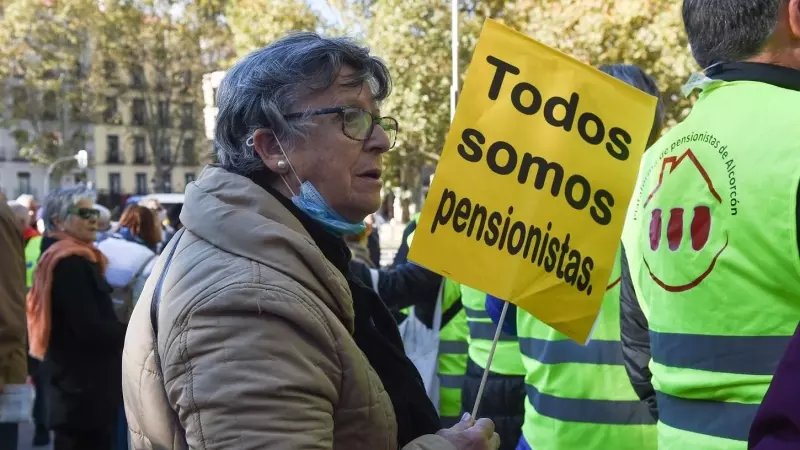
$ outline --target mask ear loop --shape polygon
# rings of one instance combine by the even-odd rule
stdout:
[[[296,172],[292,164],[283,148],[281,143],[274,131],[271,130],[280,150],[284,157],[291,171],[297,180],[300,186],[302,186],[302,182]],[[280,174],[281,179],[284,183],[289,191],[292,193],[292,196],[297,196],[297,195],[287,182],[283,174]]]

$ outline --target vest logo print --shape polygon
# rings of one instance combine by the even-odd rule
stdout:
[[[713,271],[720,256],[728,246],[728,235],[724,232],[724,243],[714,239],[713,214],[715,206],[722,205],[722,199],[705,169],[690,148],[682,154],[664,158],[657,184],[647,198],[643,206],[646,211],[649,206],[649,248],[654,254],[659,253],[661,258],[670,259],[670,264],[682,264],[666,255],[673,253],[675,258],[685,257],[697,262],[707,260],[707,254],[713,256],[703,270],[699,270],[689,280],[665,280],[666,275],[656,273],[643,254],[643,261],[652,280],[660,287],[669,292],[684,292],[696,287]],[[677,189],[695,194],[695,188],[701,189],[697,194],[708,199],[707,203],[699,202],[691,206],[671,205],[656,205],[661,196],[656,196],[666,184],[670,190]],[[683,185],[671,184],[669,176],[680,167],[693,172],[700,181]]]

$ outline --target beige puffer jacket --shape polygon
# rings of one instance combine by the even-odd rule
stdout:
[[[197,181],[189,185],[181,218],[186,230],[178,243],[161,291],[158,343],[165,383],[159,379],[154,361],[150,308],[154,288],[171,247],[165,249],[136,306],[128,326],[123,363],[123,390],[133,449],[182,449],[181,428],[190,449],[396,450],[396,422],[392,405],[379,379],[353,339],[353,303],[346,280],[324,256],[295,217],[273,197],[250,180],[216,167],[207,167]],[[409,444],[404,450],[456,450],[441,436],[427,435]],[[175,426],[171,409],[177,412],[180,427]]]

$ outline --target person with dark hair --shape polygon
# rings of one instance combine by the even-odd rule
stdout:
[[[683,19],[691,50],[703,73],[692,76],[683,93],[700,92],[689,116],[663,136],[644,157],[624,228],[621,261],[621,331],[626,367],[638,394],[658,412],[658,449],[746,449],[750,427],[800,318],[800,265],[798,243],[800,164],[800,129],[797,125],[797,107],[800,103],[800,0],[683,0]],[[750,438],[751,443],[778,441],[796,432],[797,409],[785,409],[789,402],[770,402]],[[783,389],[777,387],[773,395],[782,396]],[[788,447],[797,448],[800,444],[796,439]]]
[[[128,322],[134,306],[157,260],[156,250],[161,242],[161,227],[154,212],[145,206],[131,205],[124,210],[119,222],[118,230],[97,244],[97,248],[105,255],[108,260],[106,279],[113,289],[111,296],[118,319],[124,323]],[[120,450],[127,450],[128,445],[127,432],[127,423],[124,416],[124,409],[120,407],[119,421],[115,435],[115,449]]]
[[[343,237],[365,231],[365,217],[379,208],[383,154],[392,149],[398,129],[397,120],[382,114],[378,106],[390,94],[391,78],[384,63],[348,38],[326,38],[314,33],[293,33],[245,56],[227,72],[218,89],[215,143],[219,165],[206,167],[196,182],[188,184],[181,219],[183,227],[167,247],[131,317],[123,361],[123,382],[132,448],[271,449],[497,450],[499,443],[491,420],[466,418],[451,428],[443,429],[414,364],[406,357],[397,325],[374,291],[356,280],[349,268],[351,256]]]
[[[510,305],[502,330],[510,336],[517,336],[525,370],[525,388],[527,400],[522,435],[516,448],[522,450],[545,448],[552,450],[594,449],[647,450],[656,448],[656,421],[650,412],[647,403],[639,399],[626,374],[620,339],[619,263],[617,258],[589,343],[583,347],[528,313]],[[600,70],[657,98],[657,107],[647,146],[653,145],[658,138],[663,125],[664,107],[660,92],[655,81],[637,66],[628,64],[600,65]],[[487,294],[485,302],[486,312],[495,323],[499,322],[504,301]]]

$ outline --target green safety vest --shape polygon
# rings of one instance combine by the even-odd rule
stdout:
[[[441,328],[439,338],[438,372],[440,385],[439,394],[439,412],[443,427],[447,428],[459,422],[462,406],[461,395],[467,363],[468,338],[467,318],[463,308]],[[442,310],[443,314],[451,308],[461,297],[460,286],[451,280],[444,279],[444,289],[442,303]]]
[[[488,358],[497,326],[492,321],[486,311],[485,304],[486,294],[472,288],[462,285],[461,290],[462,301],[467,320],[469,332],[468,341],[470,359],[483,369],[487,366]],[[517,337],[501,332],[491,364],[490,371],[504,375],[525,375],[525,370],[521,357]],[[514,320],[510,316],[504,320]]]
[[[25,248],[26,272],[27,281],[26,282],[27,290],[32,287],[34,271],[41,253],[41,248],[42,236],[35,236],[30,238]]]
[[[656,426],[646,404],[641,401],[633,389],[624,366],[620,335],[620,317],[619,294],[620,268],[619,254],[589,343],[583,347],[521,309],[517,313],[517,328],[519,343],[526,372],[525,380],[527,398],[523,428],[523,436],[531,448],[554,450],[597,449],[630,450],[656,450]]]
[[[463,308],[441,327],[439,337],[438,374],[440,384],[439,395],[439,412],[442,426],[446,428],[456,424],[460,419],[462,402],[461,395],[467,362],[467,342],[468,332],[466,315]],[[453,281],[445,278],[442,296],[442,314],[446,313],[461,297],[460,285]],[[407,245],[410,247],[414,232],[407,237]],[[410,308],[405,308],[400,311],[407,316]],[[418,212],[412,220],[417,221],[419,217]]]
[[[797,192],[800,179],[800,129],[796,123],[800,92],[751,81],[715,82],[703,91],[687,119],[664,136],[645,154],[622,235],[634,287],[649,323],[652,360],[650,366],[659,409],[658,450],[687,449],[720,450],[746,450],[750,425],[800,317],[800,257],[797,251]]]

